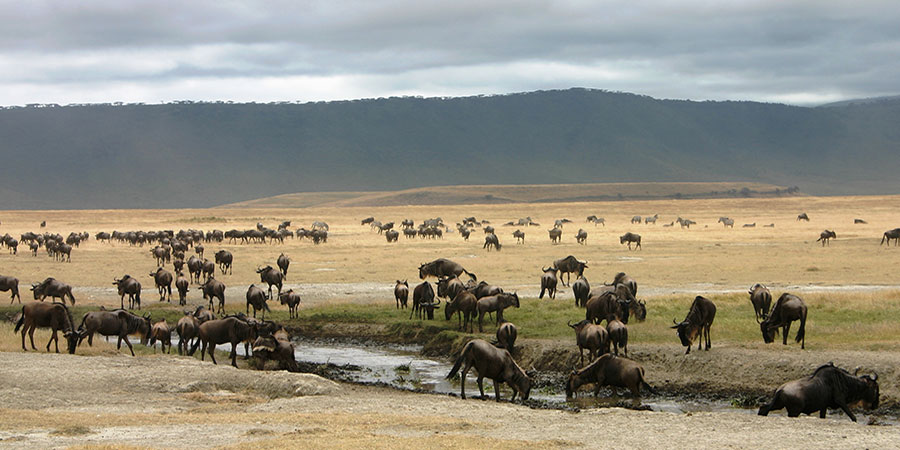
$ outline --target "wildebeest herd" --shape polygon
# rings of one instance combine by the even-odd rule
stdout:
[[[277,360],[287,369],[295,368],[293,347],[283,328],[265,319],[268,303],[276,294],[294,319],[301,298],[291,290],[281,292],[291,259],[282,253],[275,264],[255,269],[266,289],[250,284],[246,294],[246,313],[215,318],[225,314],[225,284],[215,278],[216,265],[223,276],[232,272],[233,256],[226,249],[214,253],[214,262],[203,257],[204,245],[229,239],[233,243],[282,243],[286,237],[307,238],[316,244],[327,242],[328,224],[316,221],[310,230],[289,231],[290,221],[273,230],[259,224],[255,230],[130,232],[96,233],[96,241],[118,241],[133,246],[158,243],[150,252],[159,267],[149,273],[162,301],[171,301],[173,281],[183,306],[190,283],[196,283],[209,303],[185,314],[174,329],[179,337],[178,352],[192,354],[199,348],[215,362],[214,345],[230,343],[232,364],[236,365],[236,347],[243,342],[246,354],[265,360]],[[647,313],[646,301],[637,298],[637,282],[625,273],[617,273],[610,282],[593,289],[584,274],[589,264],[570,255],[542,268],[540,297],[556,298],[558,284],[571,285],[577,306],[585,308],[585,318],[572,324],[583,367],[571,371],[565,386],[566,397],[574,396],[582,385],[593,382],[595,393],[603,386],[628,389],[637,397],[642,389],[656,393],[646,381],[640,364],[628,358],[628,320],[643,321]],[[519,367],[514,358],[517,327],[504,319],[504,309],[520,307],[519,295],[479,279],[461,265],[442,257],[419,266],[419,277],[425,281],[413,287],[412,315],[431,321],[443,298],[446,321],[458,313],[459,329],[473,333],[476,314],[480,333],[484,331],[485,314],[498,325],[494,344],[475,338],[462,349],[448,378],[461,374],[463,382],[469,369],[475,367],[482,396],[482,378],[494,379],[497,401],[501,395],[496,385],[507,382],[516,395],[528,400],[534,374]],[[35,301],[50,297],[61,302],[34,302],[24,305],[15,327],[22,332],[22,348],[28,333],[34,350],[33,329],[43,326],[52,329],[51,343],[58,345],[58,330],[66,338],[68,351],[72,354],[86,337],[91,346],[94,334],[118,337],[117,348],[124,341],[134,355],[128,335],[139,334],[143,343],[170,347],[172,331],[164,320],[152,323],[149,314],[141,316],[126,310],[124,298],[129,297],[128,309],[141,309],[141,282],[127,274],[113,281],[120,297],[120,310],[87,312],[77,328],[65,301],[76,302],[70,286],[51,277],[32,285]],[[758,411],[762,415],[773,409],[786,408],[790,416],[840,407],[855,421],[847,406],[861,399],[866,407],[878,406],[877,374],[858,376],[828,364],[817,369],[809,380],[798,380],[780,387],[772,401]],[[805,349],[807,308],[801,297],[785,292],[773,303],[767,287],[757,283],[748,292],[764,342],[771,343],[780,331],[785,346],[792,322],[799,321],[796,340]],[[694,341],[709,351],[716,304],[698,295],[682,321],[673,321],[678,338],[689,354]],[[41,244],[55,258],[70,261],[72,247],[89,238],[88,233],[72,233],[65,240],[59,235],[26,233],[18,240],[7,235],[0,240],[15,255],[19,241],[33,246],[35,256]],[[410,218],[400,222],[405,238],[437,239],[455,231],[438,218],[425,220],[418,228]],[[457,224],[456,230],[466,241],[474,228],[482,227],[485,233],[484,249],[502,249],[491,222],[470,217]],[[392,222],[382,223],[371,217],[361,221],[386,236],[387,242],[397,242],[399,235]],[[394,291],[397,309],[408,307],[409,282],[397,280]],[[19,299],[17,278],[0,275],[0,291],[11,291],[12,301]],[[620,237],[620,244],[641,248],[641,236],[630,232]],[[552,243],[559,243],[566,219],[559,219],[549,231]],[[900,228],[885,232],[881,243],[900,245]],[[503,225],[516,226],[540,226],[528,217]],[[827,229],[820,236],[823,247],[837,234]],[[587,232],[580,228],[575,236],[577,243],[586,244]],[[688,229],[697,222],[679,217],[676,222]],[[521,243],[525,243],[525,233],[519,228],[512,235]],[[643,218],[643,225],[655,225],[658,215]],[[589,216],[586,221],[605,226],[605,219]],[[734,220],[723,216],[718,222],[733,228]],[[425,278],[437,277],[436,290]],[[196,253],[185,260],[185,253],[192,249]],[[163,267],[171,262],[174,274]],[[186,264],[190,279],[181,271]],[[586,365],[583,352],[589,350]],[[460,395],[465,398],[465,382]]]

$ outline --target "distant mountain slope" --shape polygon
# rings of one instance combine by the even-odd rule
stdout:
[[[900,193],[900,185],[892,162],[900,152],[900,100],[822,108],[810,108],[748,102],[702,102],[659,100],[644,96],[579,89],[498,96],[442,99],[402,98],[302,104],[244,104],[90,105],[0,109],[0,149],[5,160],[0,168],[0,204],[4,208],[104,208],[206,207],[295,192],[345,191],[385,191],[435,185],[542,184],[653,181],[745,181],[797,187],[809,194]]]

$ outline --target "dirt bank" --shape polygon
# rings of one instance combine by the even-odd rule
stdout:
[[[651,446],[655,448],[696,447],[752,447],[805,448],[888,447],[896,444],[896,430],[892,427],[865,426],[841,419],[762,417],[738,413],[704,413],[680,414],[625,410],[614,408],[577,413],[531,409],[512,404],[409,393],[387,389],[335,384],[310,375],[241,371],[174,357],[92,357],[31,353],[0,353],[0,401],[7,407],[0,410],[0,446],[13,448],[58,447],[74,445],[200,448],[226,446],[253,448],[318,447],[415,448],[442,446],[456,448],[492,447],[509,448],[536,445],[544,447]]]

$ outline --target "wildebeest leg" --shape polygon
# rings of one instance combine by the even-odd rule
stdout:
[[[493,379],[494,386],[495,392],[495,396],[496,402],[500,402],[500,383],[497,379]]]
[[[54,328],[51,335],[50,339],[47,344],[46,351],[49,352],[50,344],[54,342],[56,342],[56,353],[59,353],[58,344],[58,337],[57,330]]]
[[[29,337],[32,349],[36,351],[36,347],[34,343],[33,335],[36,328],[36,326],[32,324],[32,325],[28,332]],[[23,331],[23,342],[24,340],[24,329]],[[23,348],[24,350],[24,346],[23,344]]]
[[[478,323],[479,325],[479,332],[483,332],[483,318],[486,312],[482,311],[480,312],[479,313]]]
[[[207,351],[207,342],[201,340],[202,345],[201,350],[201,361],[204,361],[205,359],[205,355]]]
[[[501,309],[497,311],[497,317],[496,324],[498,325],[503,322],[503,309]]]
[[[850,410],[846,402],[841,399],[835,399],[835,403],[837,403],[840,408],[853,422],[857,422],[857,420],[855,416]]]
[[[827,408],[822,408],[819,412],[819,417],[820,419],[824,419],[826,418]]]
[[[468,372],[471,366],[470,365],[467,360],[461,374],[461,399],[466,399],[465,388],[467,372]]]
[[[479,372],[479,374],[476,380],[480,393],[480,397],[483,401],[485,398],[485,396],[483,388],[483,377]]]
[[[236,367],[237,369],[236,360],[236,348],[237,344],[236,342],[232,342],[231,356],[232,366]]]

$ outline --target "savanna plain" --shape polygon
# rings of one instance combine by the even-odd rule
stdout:
[[[185,309],[206,303],[193,283],[186,307],[159,301],[150,273],[157,268],[148,246],[98,242],[92,237],[97,231],[251,229],[259,222],[271,228],[288,219],[292,230],[323,220],[330,226],[327,244],[289,238],[284,244],[203,243],[207,259],[221,248],[234,253],[233,274],[215,274],[227,286],[226,307],[229,312],[245,311],[244,294],[250,284],[261,284],[255,270],[286,253],[292,260],[284,289],[293,289],[303,296],[298,319],[289,319],[286,307],[270,300],[271,318],[288,327],[296,338],[375,345],[416,344],[430,357],[450,361],[473,335],[458,330],[456,318],[446,322],[440,309],[433,321],[410,320],[408,310],[396,310],[392,291],[396,279],[418,284],[418,265],[443,256],[457,262],[481,279],[518,293],[522,305],[503,314],[519,328],[516,357],[522,367],[534,367],[549,385],[579,363],[573,332],[565,322],[584,319],[584,310],[575,306],[570,288],[562,287],[556,299],[538,299],[540,269],[569,254],[589,263],[585,275],[595,287],[624,271],[638,281],[638,297],[647,303],[647,321],[629,323],[629,356],[644,365],[648,382],[666,395],[727,401],[754,408],[781,383],[804,376],[829,360],[844,368],[878,373],[882,396],[879,411],[861,412],[859,424],[836,412],[825,419],[719,411],[680,413],[575,405],[562,409],[434,395],[330,381],[311,374],[232,368],[185,356],[165,355],[137,344],[135,358],[100,339],[70,355],[44,353],[49,332],[35,333],[36,352],[24,352],[10,321],[0,327],[0,399],[0,447],[178,447],[518,447],[523,445],[608,447],[614,445],[668,447],[897,447],[897,428],[891,424],[900,404],[900,283],[896,278],[900,247],[880,245],[883,232],[900,226],[900,196],[802,197],[597,202],[286,208],[216,208],[196,210],[10,211],[0,212],[0,234],[89,232],[92,238],[72,251],[72,262],[56,262],[41,249],[35,257],[22,245],[17,256],[0,249],[0,274],[19,278],[23,301],[31,301],[30,284],[51,276],[74,286],[76,325],[86,311],[120,306],[112,281],[128,273],[143,282],[143,312],[174,325]],[[805,351],[793,340],[794,326],[787,344],[764,344],[746,291],[753,283],[765,283],[776,297],[785,291],[801,296],[809,307]],[[500,252],[483,250],[484,233],[477,227],[467,242],[454,230],[437,239],[405,239],[392,243],[359,221],[370,216],[382,222],[441,217],[448,226],[471,216],[491,222],[503,247]],[[710,350],[685,352],[670,327],[673,319],[681,320],[697,294],[712,299],[718,307]],[[559,219],[568,218],[560,244],[551,244],[547,231]],[[630,250],[618,241],[628,231],[642,235],[642,249]],[[659,215],[656,225],[630,223],[633,215]],[[815,241],[825,228],[838,234],[827,247]],[[697,222],[689,229],[667,225],[680,216]],[[0,309],[3,318],[11,318],[22,308],[17,303]],[[503,226],[528,216],[541,226]],[[589,234],[585,245],[576,244],[574,234],[581,227]],[[485,322],[485,332],[473,336],[490,340],[496,327]],[[511,233],[519,228],[526,233],[525,244],[517,244]],[[605,218],[605,227],[584,221],[589,214]],[[721,215],[735,219],[734,229],[716,222]],[[811,221],[797,221],[797,215],[806,212]]]

